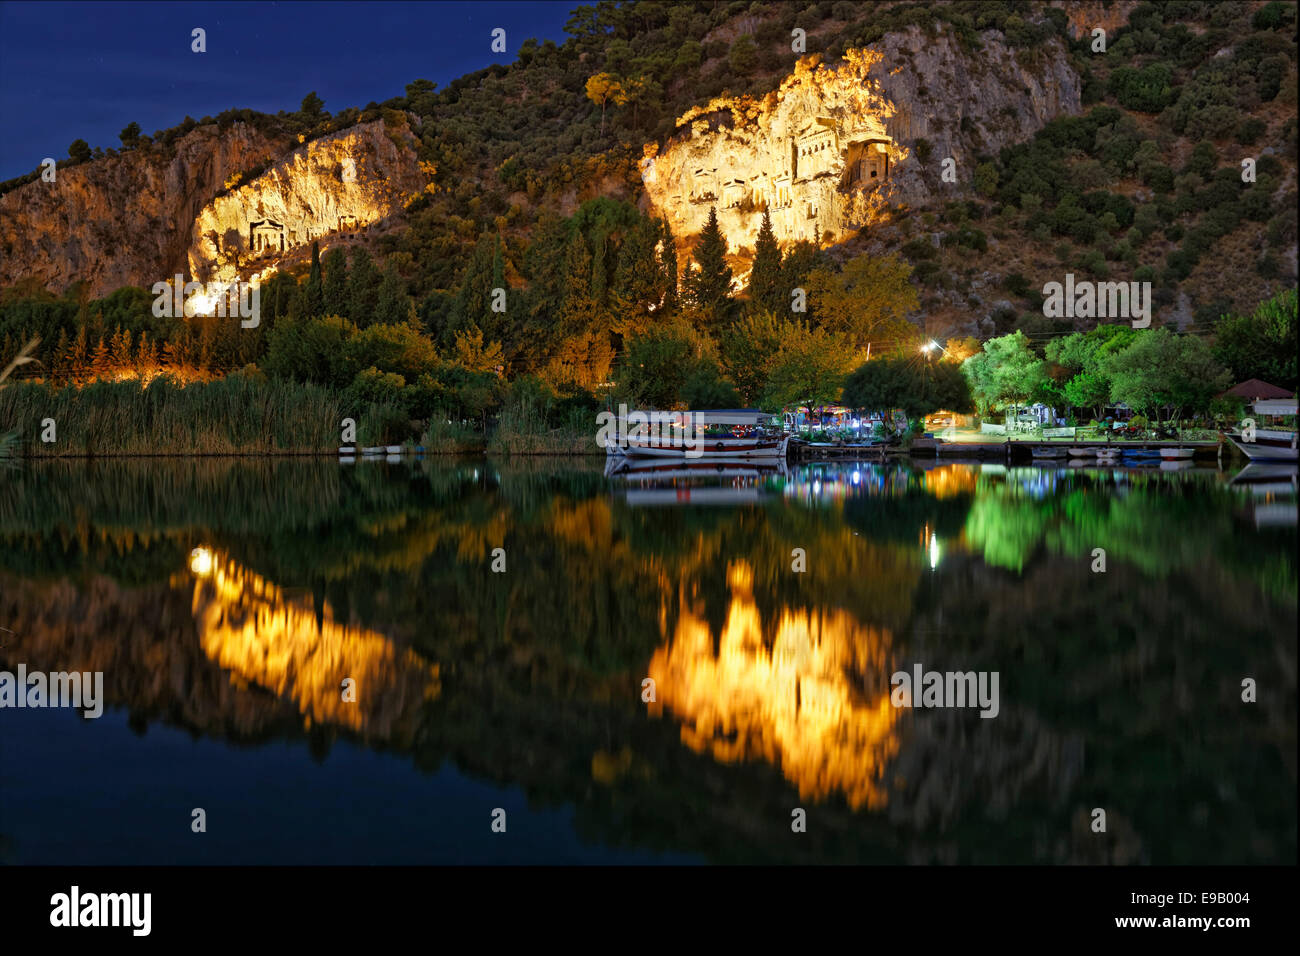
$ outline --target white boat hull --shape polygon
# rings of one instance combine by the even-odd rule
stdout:
[[[1243,441],[1240,434],[1231,434],[1227,436],[1240,451],[1253,461],[1297,461],[1297,447],[1295,433],[1267,430],[1258,430],[1255,435],[1256,440],[1252,442]]]
[[[688,445],[681,440],[669,441],[629,437],[624,444],[606,447],[610,453],[625,455],[632,458],[661,458],[691,460],[711,458],[742,459],[786,459],[789,436],[778,438],[708,438]]]

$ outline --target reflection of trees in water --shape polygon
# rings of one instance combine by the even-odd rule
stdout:
[[[1013,477],[983,476],[965,527],[966,541],[988,564],[1022,572],[1040,550],[1090,561],[1093,548],[1105,549],[1110,573],[1135,568],[1146,578],[1162,578],[1208,561],[1229,569],[1245,583],[1262,589],[1271,600],[1296,599],[1295,530],[1244,530],[1232,513],[1241,499],[1217,483],[1179,479],[1163,479],[1155,475],[1130,475],[1111,493],[1112,479],[1067,472],[1056,494],[1043,496],[1027,492]]]
[[[1281,817],[1295,798],[1294,647],[1278,636],[1294,632],[1294,606],[1262,604],[1236,570],[1259,536],[1216,551],[1230,519],[1214,500],[1208,515],[1154,486],[1116,504],[1103,486],[1023,500],[982,479],[972,497],[960,473],[816,510],[777,502],[758,509],[635,509],[610,496],[601,475],[462,465],[343,470],[331,463],[106,468],[90,477],[71,466],[0,497],[1,567],[24,576],[1,587],[0,610],[41,633],[23,652],[49,669],[103,665],[110,701],[202,732],[245,739],[303,736],[304,705],[247,645],[229,663],[255,677],[239,688],[205,654],[192,618],[193,578],[171,581],[195,544],[210,540],[281,592],[269,604],[308,602],[346,634],[373,633],[385,662],[417,649],[420,663],[439,661],[442,694],[360,727],[313,725],[313,741],[359,730],[371,745],[407,750],[424,769],[446,761],[550,805],[576,804],[579,831],[612,845],[692,850],[720,860],[1094,860],[1099,841],[1074,830],[1080,808],[1113,807],[1105,860],[1275,860],[1295,851],[1295,825]],[[1002,713],[995,721],[949,710],[885,715],[885,733],[867,719],[891,668],[917,659],[932,667],[1002,671]],[[1124,550],[1147,546],[1139,534],[1116,535],[1110,574],[1087,574],[1088,537],[1141,522],[1144,514],[1216,543],[1197,560],[1140,582],[1123,572]],[[1050,531],[1035,531],[1016,579],[954,549],[932,573],[916,543],[922,526],[986,550],[975,528],[996,526],[1004,500],[1046,516]],[[1242,719],[1238,674],[1270,675],[1292,676]],[[646,719],[639,680],[661,666],[665,720]],[[808,834],[789,834],[789,812],[800,801],[811,810]],[[862,722],[817,725],[816,701]],[[791,711],[783,655],[793,655],[799,705]],[[509,573],[491,574],[489,549],[506,547]],[[808,551],[808,573],[790,572],[791,548]],[[750,569],[747,591],[727,571],[741,561]],[[104,570],[127,588],[81,574]],[[393,678],[396,665],[382,662],[373,673]],[[701,750],[682,747],[683,727]]]
[[[1063,804],[1017,804],[1012,827],[1055,816],[1062,824],[1050,833],[1026,833],[1047,860],[1125,860],[1189,863],[1213,859],[1253,862],[1280,861],[1295,853],[1296,737],[1295,606],[1268,601],[1207,554],[1199,564],[1144,580],[1113,566],[1106,574],[1092,574],[1088,560],[1049,557],[1037,560],[1012,588],[1001,571],[969,557],[946,561],[923,587],[909,645],[921,660],[955,660],[963,668],[1001,671],[1004,715],[1032,717],[1066,741],[1081,741],[1084,768]],[[1065,839],[1066,824],[1096,805],[1128,822],[1130,837],[1111,825],[1112,840],[1088,839],[1086,824],[1076,837]],[[1240,681],[1255,676],[1263,689],[1256,704],[1242,703]],[[963,835],[978,843],[979,834],[960,827]],[[987,747],[979,747],[980,760],[991,759]]]

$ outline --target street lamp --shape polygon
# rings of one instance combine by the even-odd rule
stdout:
[[[920,350],[922,353],[929,354],[932,350],[937,349],[946,354],[946,350],[935,341],[931,340],[923,345]]]

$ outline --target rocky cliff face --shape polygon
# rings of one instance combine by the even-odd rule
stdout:
[[[402,126],[390,138],[381,121],[355,126],[299,147],[285,136],[271,137],[242,122],[222,132],[214,125],[199,127],[179,140],[172,152],[155,145],[59,171],[53,184],[37,180],[0,197],[0,285],[30,278],[59,293],[78,280],[86,280],[96,296],[128,284],[148,287],[181,271],[203,281],[248,278],[316,238],[375,224],[401,210],[404,201],[424,188],[410,132]],[[228,185],[260,168],[266,170],[228,193]]]
[[[981,35],[983,50],[967,53],[948,32],[931,37],[916,28],[889,36],[868,50],[850,51],[841,67],[830,69],[813,57],[804,58],[779,88],[763,98],[721,97],[682,116],[677,133],[665,146],[647,145],[641,173],[651,202],[679,236],[699,233],[714,206],[732,251],[753,247],[766,206],[779,241],[816,240],[825,245],[841,241],[870,224],[887,206],[923,202],[944,196],[972,180],[976,156],[1024,139],[1057,115],[1080,112],[1080,82],[1056,41],[1031,54],[1011,50],[994,30]],[[953,158],[958,185],[942,181],[944,159]]]
[[[246,184],[211,200],[193,220],[188,256],[189,272],[200,281],[228,281],[267,273],[289,254],[309,246],[313,240],[364,231],[396,214],[423,190],[425,183],[415,157],[415,138],[404,124],[390,136],[380,120],[312,141]]]

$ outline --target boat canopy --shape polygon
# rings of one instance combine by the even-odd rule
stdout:
[[[758,409],[731,409],[727,410],[710,410],[678,412],[670,412],[646,410],[639,412],[653,420],[681,421],[682,416],[691,415],[696,423],[706,426],[756,426],[766,423],[773,415]]]
[[[1293,397],[1285,399],[1270,399],[1260,400],[1254,403],[1253,407],[1255,414],[1281,416],[1297,414],[1297,399]]]

